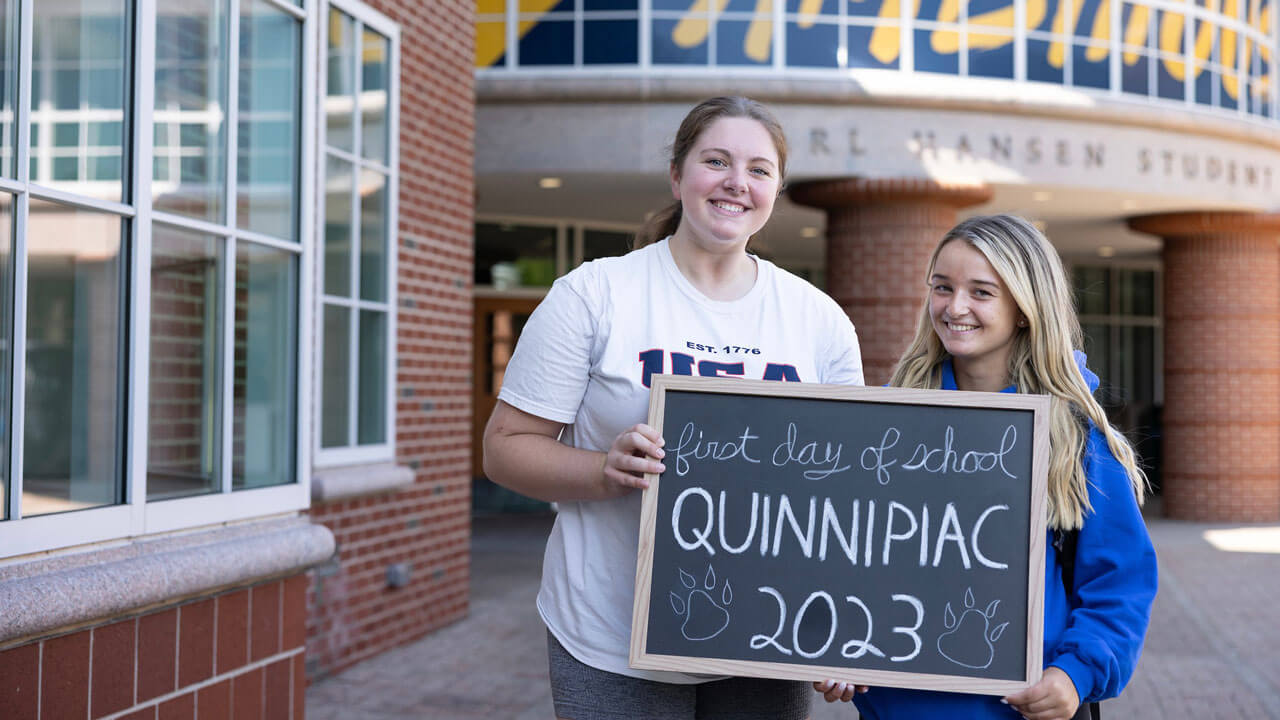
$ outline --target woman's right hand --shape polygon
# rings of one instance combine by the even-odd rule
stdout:
[[[605,456],[601,475],[611,495],[622,495],[637,489],[647,489],[649,482],[644,478],[645,473],[659,474],[665,471],[665,466],[660,460],[666,455],[662,447],[665,441],[656,430],[646,424],[639,423],[618,434]]]
[[[865,693],[869,690],[869,686],[859,685],[827,679],[823,681],[816,681],[812,683],[814,690],[823,695],[827,703],[851,701],[855,694]]]

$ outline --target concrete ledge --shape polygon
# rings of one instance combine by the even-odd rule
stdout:
[[[186,534],[124,541],[121,545],[15,563],[0,568],[0,648],[160,606],[172,605],[187,599],[266,579],[294,575],[328,559],[336,549],[331,531],[302,517],[278,518]]]
[[[318,469],[313,471],[311,483],[312,502],[320,503],[378,493],[391,492],[412,484],[414,477],[413,471],[409,468],[391,463],[378,463]]]

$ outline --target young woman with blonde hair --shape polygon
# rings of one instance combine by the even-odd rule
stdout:
[[[864,718],[875,720],[908,718],[1028,718],[1032,720],[1066,720],[1085,712],[1084,704],[1120,694],[1137,664],[1157,587],[1157,566],[1154,551],[1139,510],[1148,485],[1130,444],[1110,423],[1093,395],[1100,380],[1085,366],[1081,332],[1066,274],[1054,248],[1035,226],[1013,215],[968,218],[949,231],[936,248],[927,271],[928,293],[913,340],[901,358],[889,384],[899,387],[1044,394],[1051,397],[1046,576],[1044,615],[1044,676],[1036,685],[1004,698],[879,687],[855,694],[854,687],[829,681],[814,686],[829,701],[854,699]],[[1061,560],[1052,540],[1074,531],[1076,540],[1073,586],[1064,586]]]

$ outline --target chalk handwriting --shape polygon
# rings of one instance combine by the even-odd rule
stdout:
[[[749,440],[759,439],[757,435],[752,434],[748,425],[736,439],[737,443],[731,440],[704,440],[703,431],[698,429],[693,422],[688,422],[682,429],[677,445],[673,450],[676,457],[675,469],[678,476],[685,476],[690,470],[689,459],[719,461],[729,461],[739,457],[750,463],[758,463],[761,461],[748,456],[747,447]]]
[[[861,467],[865,470],[875,470],[877,481],[882,485],[886,485],[890,480],[889,468],[896,464],[897,460],[890,460],[885,457],[887,451],[896,445],[900,436],[900,432],[896,428],[890,427],[885,432],[878,447],[870,446],[864,449],[861,455]],[[868,459],[869,455],[872,459]]]
[[[954,429],[950,425],[946,427],[942,447],[929,448],[924,442],[918,444],[910,460],[901,466],[905,470],[922,470],[933,473],[955,473],[968,474],[991,471],[997,467],[1009,478],[1017,479],[1004,465],[1004,457],[1015,447],[1017,434],[1015,426],[1009,425],[1002,436],[999,449],[991,452],[967,451],[962,454],[953,448],[954,438]]]
[[[724,489],[715,496],[703,487],[693,486],[681,490],[674,503],[670,521],[674,540],[684,551],[702,550],[713,557],[719,550],[733,555],[746,554],[759,534],[758,552],[761,557],[778,557],[791,547],[806,559],[825,561],[831,549],[833,558],[843,555],[852,567],[890,566],[894,548],[914,540],[919,549],[911,551],[919,567],[940,567],[949,558],[955,557],[964,570],[971,570],[974,563],[996,570],[1008,570],[1008,563],[991,559],[981,545],[983,527],[993,513],[1011,509],[1006,504],[987,506],[969,525],[968,533],[954,502],[944,503],[936,532],[930,530],[931,507],[926,503],[916,508],[894,501],[885,502],[878,514],[876,500],[867,500],[864,513],[861,499],[853,499],[843,513],[830,498],[807,497],[798,502],[783,492],[775,497],[757,492],[750,493],[750,510],[746,509],[745,496],[732,498]],[[747,525],[745,536],[728,537],[737,529]],[[877,516],[883,520],[883,530],[877,532]]]
[[[803,465],[819,466],[819,469],[804,470],[803,475],[808,480],[818,480],[849,469],[848,465],[840,466],[841,444],[825,443],[824,449],[820,451],[818,441],[801,444],[797,438],[798,432],[795,423],[788,423],[787,439],[777,445],[772,456],[773,466],[782,467],[792,463]]]
[[[830,650],[839,632],[840,614],[835,600],[827,591],[819,590],[810,593],[795,614],[788,643],[784,645],[788,615],[786,599],[779,590],[771,586],[759,586],[758,591],[773,598],[777,604],[778,622],[772,634],[757,633],[750,637],[749,646],[754,650],[770,649],[787,656],[796,654],[809,659],[821,658]],[[871,610],[859,596],[847,595],[845,601],[859,609],[866,628],[863,637],[850,640],[840,647],[840,655],[847,659],[857,659],[868,653],[884,659],[886,653],[873,643],[874,625]],[[918,632],[925,620],[924,604],[916,597],[905,594],[892,594],[892,601],[909,605],[916,616],[914,624],[893,627],[893,634],[910,637],[913,648],[908,652],[887,658],[893,662],[907,662],[917,657],[922,647],[922,640]],[[802,628],[817,629],[821,619],[807,619],[815,603],[826,609],[821,615],[827,619],[827,634],[823,644],[816,649],[808,650],[801,646]]]

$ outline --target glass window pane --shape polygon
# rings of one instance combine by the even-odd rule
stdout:
[[[7,194],[0,194],[0,412],[4,418],[9,417],[10,397],[11,357],[9,338],[11,333],[10,321],[11,317],[10,302],[12,290],[12,235],[14,198]],[[0,430],[0,520],[8,518],[8,473],[9,423],[5,422]]]
[[[220,360],[219,239],[155,224],[152,239],[149,422],[147,497],[151,500],[214,492],[220,490],[221,416],[219,398]]]
[[[1108,278],[1109,272],[1107,268],[1103,267],[1079,266],[1074,269],[1074,280],[1076,295],[1076,303],[1078,312],[1083,315],[1102,315],[1110,313],[1110,298]]]
[[[350,420],[349,398],[351,333],[350,325],[351,313],[349,308],[339,306],[325,305],[323,309],[323,331],[321,437],[321,447],[343,447],[350,444],[349,432]]]
[[[1132,405],[1151,405],[1154,401],[1154,378],[1156,370],[1155,357],[1155,329],[1151,327],[1130,326],[1119,328],[1119,346],[1116,351],[1121,367],[1120,377],[1115,382],[1124,384],[1122,391],[1126,403]]]
[[[522,66],[547,65],[574,65],[574,22],[556,22],[543,20],[534,25],[523,34],[519,41],[519,61]]]
[[[32,55],[32,92],[53,104],[33,101],[30,125],[47,127],[41,139],[53,138],[54,144],[32,145],[32,161],[35,178],[69,192],[112,201],[123,201],[123,158],[128,84],[130,36],[128,32],[130,16],[126,0],[79,0],[73,3],[34,2],[34,35],[42,39],[40,52]],[[78,128],[91,120],[102,124],[94,133],[92,144],[85,142]],[[78,160],[91,155],[98,158],[114,158],[115,163],[83,163]]]
[[[233,455],[232,482],[235,489],[253,488],[295,482],[297,302],[297,257],[292,253],[245,242],[237,246],[235,277],[235,336],[233,382]]]
[[[1100,324],[1090,324],[1084,323],[1082,327],[1084,343],[1083,350],[1090,359],[1090,366],[1110,383],[1111,382],[1109,367],[1111,355],[1110,330],[1111,326]],[[1098,394],[1100,400],[1107,396],[1107,391],[1104,387]]]
[[[476,236],[475,285],[490,285],[501,288],[525,286],[538,287],[550,286],[556,277],[556,227],[528,226],[500,223],[477,223],[475,227]]]
[[[16,119],[15,112],[17,92],[18,21],[17,23],[18,0],[0,0],[0,176],[12,178],[16,176]]]
[[[625,254],[631,249],[632,234],[620,232],[586,229],[583,234],[583,247],[582,260],[585,262],[599,258],[617,256]]]
[[[1119,311],[1122,315],[1155,316],[1155,272],[1147,270],[1119,270],[1118,275],[1118,285],[1120,306]]]
[[[361,212],[360,227],[360,298],[382,303],[387,297],[387,260],[386,177],[380,173],[365,170],[360,173]]]
[[[706,42],[707,24],[697,21],[699,15],[690,11],[686,18],[685,27],[695,29],[686,37],[676,32],[682,21],[671,19],[655,19],[652,24],[651,53],[652,64],[705,65],[708,61],[708,43]],[[534,64],[526,60],[526,54],[533,48],[526,48],[527,38],[533,35],[532,31],[521,41],[519,52],[521,65]],[[568,35],[567,47],[572,50],[572,24],[563,23],[567,32],[562,31],[560,35]],[[559,64],[572,64],[572,56],[566,60],[561,59]],[[553,36],[549,42],[567,42]],[[689,11],[687,3],[682,10]],[[538,57],[548,54],[540,52]]]
[[[240,44],[237,196],[238,227],[296,241],[297,225],[300,74],[300,24],[291,16],[262,0],[247,0],[242,4]]]
[[[387,316],[386,312],[362,310],[359,315],[360,333],[358,390],[358,442],[361,445],[386,443],[387,378],[386,368],[387,356]]]
[[[226,177],[225,124],[227,58],[224,51],[227,20],[224,2],[216,0],[169,0],[158,5],[156,22],[155,123],[154,168],[152,191],[156,209],[219,223],[224,222],[224,189]]]
[[[324,210],[324,277],[323,294],[346,297],[351,297],[352,245],[352,194],[354,179],[354,171],[352,163],[329,155],[326,162]]]
[[[900,30],[896,23],[882,23],[875,26],[859,25],[850,25],[847,30],[847,52],[846,65],[850,68],[871,68],[896,69],[900,67],[901,56],[897,42],[891,39],[899,36]],[[858,3],[850,4],[850,8],[858,7]],[[861,3],[865,6],[873,3]]]
[[[638,40],[639,22],[633,18],[626,20],[605,20],[584,23],[583,32],[583,64],[637,64],[639,55]]]
[[[839,66],[841,55],[839,45],[839,25],[823,23],[812,24],[789,22],[786,27],[786,63],[788,67],[825,67],[834,68]]]
[[[915,67],[917,71],[943,73],[952,75],[959,74],[959,54],[951,49],[958,48],[960,36],[956,30],[939,28],[935,30],[918,29],[914,31],[915,53]]]
[[[326,128],[326,142],[330,146],[350,152],[354,152],[353,135],[355,104],[355,23],[348,15],[332,8],[329,17],[327,71],[327,88],[325,104]]]
[[[361,155],[365,158],[384,164],[388,164],[387,122],[388,100],[388,90],[390,83],[389,57],[390,45],[387,38],[366,29],[362,36],[362,90],[360,99],[362,148]]]
[[[79,209],[34,198],[30,200],[27,240],[28,263],[22,513],[31,516],[119,503],[121,498],[120,478],[122,410],[120,400],[122,342],[123,273],[122,240],[125,222],[117,216]]]

